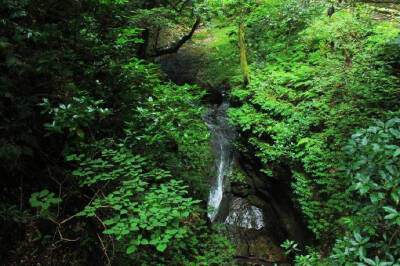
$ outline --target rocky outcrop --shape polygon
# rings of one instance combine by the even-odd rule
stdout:
[[[300,213],[295,207],[291,199],[293,197],[290,186],[290,173],[283,168],[274,172],[280,176],[274,177],[269,177],[257,170],[261,167],[257,163],[257,159],[253,157],[251,161],[246,156],[240,156],[238,162],[250,180],[248,190],[252,192],[247,197],[252,204],[263,209],[265,216],[268,217],[269,226],[272,227],[278,239],[282,242],[287,239],[296,241],[299,245],[304,246],[311,242],[311,234],[303,223]],[[234,191],[235,187],[231,190]]]
[[[232,241],[232,243],[236,249],[236,255],[240,257],[247,257],[258,258],[270,261],[286,261],[287,259],[273,230],[267,223],[263,210],[251,204],[247,199],[235,197],[231,202],[229,213],[226,219],[225,223],[227,226],[227,232]]]

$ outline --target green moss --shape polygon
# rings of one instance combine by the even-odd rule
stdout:
[[[237,44],[237,30],[235,26],[225,26],[221,27],[217,22],[213,22],[200,32],[194,36],[193,41],[199,46],[198,48],[204,56],[204,61],[202,67],[201,78],[204,83],[210,83],[216,86],[226,80],[232,85],[241,80],[239,54]]]

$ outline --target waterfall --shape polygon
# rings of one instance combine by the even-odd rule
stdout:
[[[235,136],[235,132],[233,127],[229,123],[226,112],[229,107],[229,103],[225,102],[219,106],[212,109],[204,118],[205,123],[211,132],[212,134],[212,143],[213,151],[217,158],[216,167],[216,179],[212,182],[208,201],[208,205],[211,210],[208,214],[211,221],[215,220],[219,211],[220,205],[222,201],[224,192],[224,186],[226,183],[226,179],[229,175],[231,171],[233,162],[233,143]]]
[[[218,212],[220,204],[222,200],[223,194],[223,190],[224,172],[225,174],[224,168],[225,162],[223,156],[223,149],[221,144],[221,156],[219,164],[218,169],[217,183],[213,186],[211,188],[208,202],[208,206],[212,208],[212,211],[208,215],[211,221],[215,221],[214,220]]]
[[[245,199],[231,196],[224,199],[224,192],[229,182],[228,178],[231,173],[234,161],[233,150],[233,145],[236,135],[235,129],[229,122],[227,118],[227,110],[229,106],[228,102],[223,102],[222,104],[211,109],[204,118],[204,122],[212,134],[211,140],[213,151],[216,157],[216,161],[215,168],[216,172],[215,179],[212,180],[208,202],[209,211],[208,216],[212,222],[217,220],[229,225],[250,229],[260,229],[264,227],[264,222],[262,210],[252,205]],[[220,209],[221,204],[225,199],[226,203],[223,205],[229,208],[224,214]]]

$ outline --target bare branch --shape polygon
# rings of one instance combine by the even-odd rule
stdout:
[[[176,11],[176,12],[181,13],[186,5],[187,4],[192,0],[177,1],[179,2],[176,3],[172,3],[171,1],[167,0],[166,0],[167,4]],[[181,4],[181,5],[179,8],[178,5]]]
[[[103,252],[107,260],[107,266],[112,264],[111,263],[111,262],[107,253],[107,250],[104,244],[102,239],[101,238],[99,234],[97,234],[99,240],[103,250]]]
[[[163,49],[157,49],[153,57],[161,56],[163,55],[170,54],[178,52],[178,51],[187,41],[191,39],[194,33],[197,29],[199,26],[201,21],[200,17],[197,17],[196,21],[192,27],[191,31],[186,35],[176,42],[170,47]]]

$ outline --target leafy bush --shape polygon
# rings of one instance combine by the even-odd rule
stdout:
[[[38,104],[43,108],[42,114],[53,114],[54,112],[53,122],[44,124],[45,128],[50,132],[63,133],[63,130],[67,130],[69,135],[72,136],[76,135],[83,139],[85,135],[84,131],[88,129],[92,124],[100,118],[102,118],[111,113],[109,109],[99,107],[105,102],[102,100],[95,101],[89,97],[85,96],[71,98],[73,103],[61,104],[57,107],[52,107],[48,98],[44,98],[42,103]]]
[[[113,236],[119,243],[119,248],[123,248],[134,261],[144,263],[151,261],[171,265],[183,259],[189,262],[198,260],[198,256],[202,257],[213,245],[220,245],[218,241],[227,241],[218,237],[213,241],[206,240],[211,236],[204,219],[205,211],[199,207],[200,200],[195,200],[188,197],[188,186],[173,178],[169,172],[161,169],[155,168],[142,156],[133,154],[122,145],[113,145],[113,148],[100,147],[99,154],[94,157],[86,157],[82,154],[69,156],[68,160],[76,160],[80,166],[73,172],[81,186],[87,186],[92,188],[97,192],[89,205],[77,215],[81,216],[94,217],[104,226],[104,234]],[[226,246],[226,253],[218,254],[218,259],[225,260],[229,257],[231,251]],[[199,245],[204,241],[209,241],[207,246]]]
[[[376,125],[359,131],[352,136],[348,144],[344,149],[348,157],[346,163],[343,168],[350,181],[348,192],[352,197],[352,203],[349,210],[349,215],[340,219],[348,232],[345,237],[337,242],[330,257],[337,263],[358,262],[370,265],[394,265],[400,263],[400,239],[398,235],[400,227],[400,213],[399,209],[400,189],[400,159],[400,118],[390,119],[385,123],[378,121]]]

